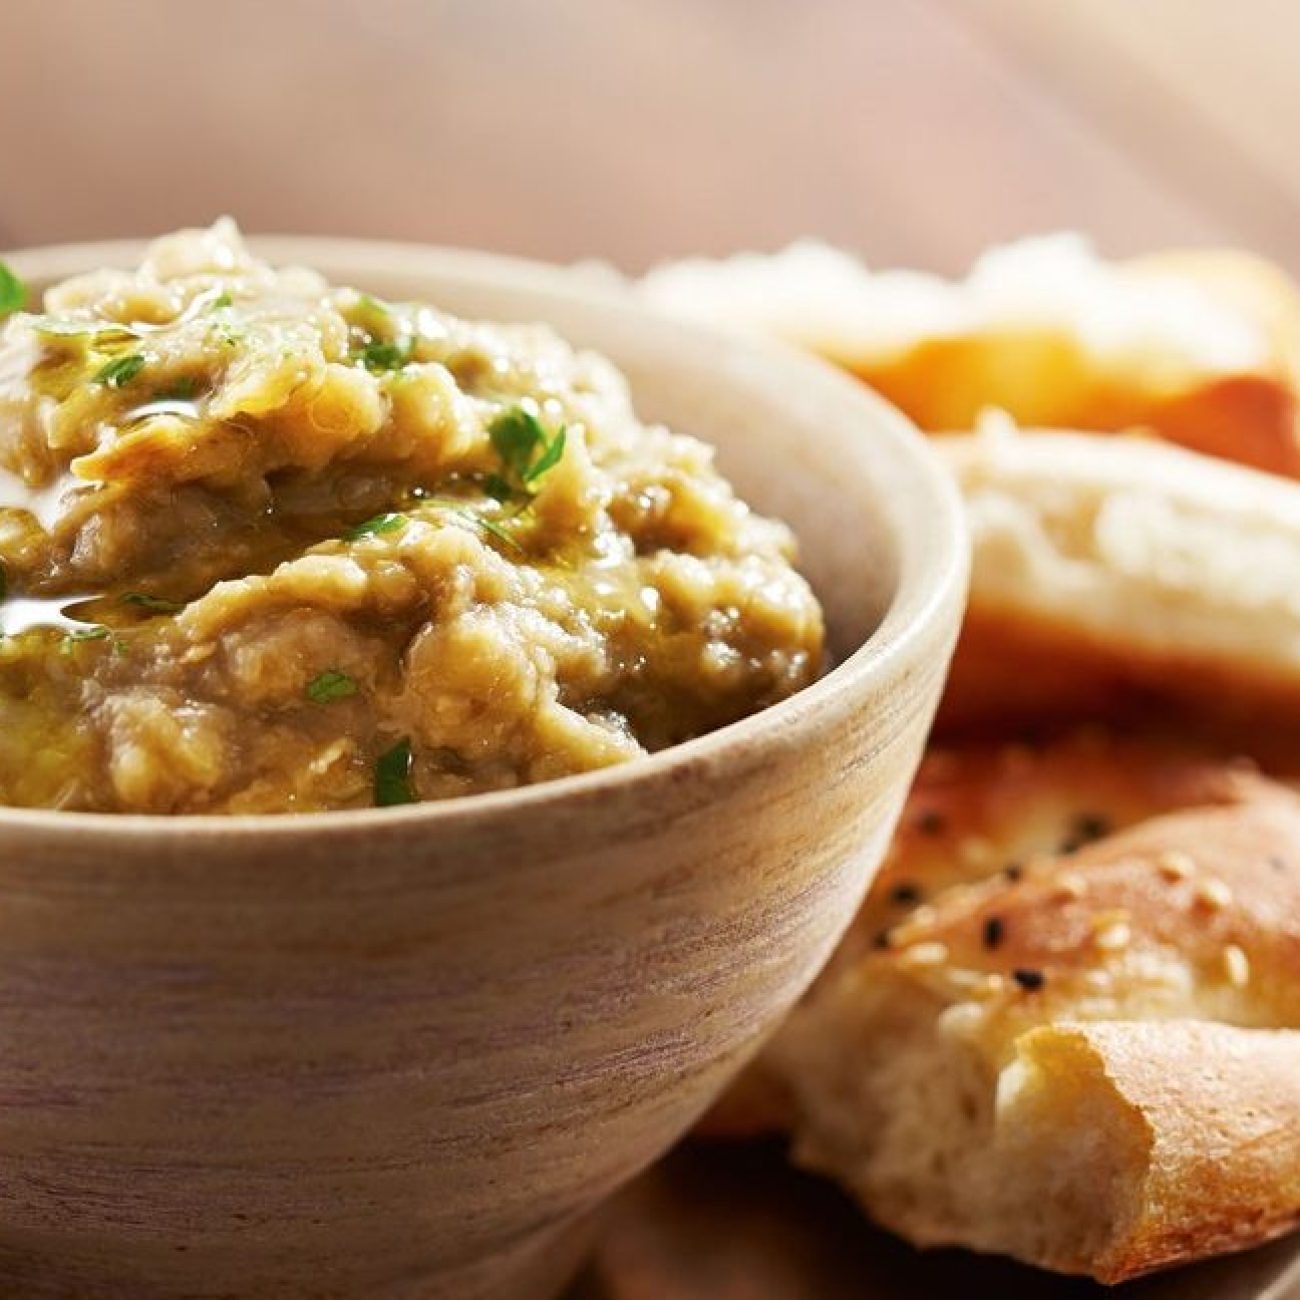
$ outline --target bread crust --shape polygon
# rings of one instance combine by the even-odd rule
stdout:
[[[769,257],[745,254],[724,262],[679,263],[651,271],[642,289],[661,306],[749,330],[758,328],[825,356],[886,396],[928,433],[969,431],[987,407],[999,408],[1027,427],[1068,428],[1106,434],[1142,429],[1174,444],[1281,475],[1300,476],[1300,292],[1283,270],[1250,254],[1226,250],[1188,250],[1117,262],[1103,262],[1083,246],[1056,238],[992,250],[998,269],[983,259],[966,280],[954,283],[909,272],[873,271],[825,246],[800,245]],[[1213,315],[1254,341],[1250,359],[1199,346],[1188,349],[1179,304]],[[1024,294],[1024,278],[1038,270],[1066,277],[1069,296],[1062,307]],[[1147,326],[1125,344],[1100,340],[1097,316],[1144,316]]]
[[[945,441],[945,458],[962,483],[972,535],[974,561],[969,605],[940,717],[940,728],[1013,728],[1067,718],[1128,719],[1179,709],[1247,735],[1262,718],[1276,730],[1300,726],[1300,486],[1148,441],[1095,438],[1058,432],[1030,438],[1004,428]]]
[[[796,1153],[803,1162],[845,1181],[874,1217],[920,1245],[961,1244],[1108,1281],[1268,1240],[1300,1222],[1300,843],[1300,801],[1286,788],[1260,785],[1238,803],[1159,816],[1075,851],[1035,859],[1016,875],[950,889],[891,933],[888,948],[875,950],[822,986],[774,1045],[770,1064],[794,1096]],[[917,1120],[914,1089],[944,1087],[949,1076],[966,1082]]]
[[[1114,1106],[1140,1122],[1147,1136],[1146,1168],[1132,1171],[1139,1188],[1137,1213],[1095,1258],[1069,1262],[1108,1285],[1176,1263],[1251,1248],[1300,1227],[1300,1040],[1297,1031],[1260,1030],[1194,1021],[1169,1021],[1156,1027],[1132,1022],[1052,1025],[1031,1031],[1018,1044],[1018,1057],[1046,1075],[1046,1088],[1069,1076],[1109,1096]]]

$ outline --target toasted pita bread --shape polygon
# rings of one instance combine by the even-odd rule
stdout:
[[[1109,1282],[1264,1241],[1300,1225],[1300,832],[1300,802],[1282,788],[1259,787],[1234,804],[1160,816],[1070,853],[1039,857],[1018,873],[948,890],[892,932],[888,943],[823,981],[769,1050],[768,1067],[785,1088],[797,1159],[842,1181],[876,1219],[919,1245],[962,1245]]]
[[[941,450],[964,492],[973,545],[973,571],[967,615],[941,715],[944,725],[1011,727],[1073,717],[1132,717],[1164,703],[1247,730],[1262,718],[1275,727],[1300,721],[1300,485],[1145,439],[1096,437],[1054,432],[1026,438],[997,421],[976,434],[945,439]]]
[[[969,430],[986,407],[1002,408],[1024,426],[1114,432],[1139,428],[1190,448],[1281,474],[1300,476],[1300,295],[1283,271],[1238,252],[1188,252],[1114,263],[1102,260],[1077,236],[1062,235],[1024,241],[986,253],[960,283],[912,271],[871,271],[847,254],[807,241],[772,256],[745,254],[720,262],[697,259],[656,267],[642,282],[642,293],[669,310],[779,337],[823,355],[857,374],[930,432]]]

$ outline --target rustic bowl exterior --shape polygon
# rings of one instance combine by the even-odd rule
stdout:
[[[318,241],[278,241],[270,250],[378,292],[431,297],[463,312],[553,320],[574,337],[606,347],[630,374],[639,404],[715,441],[751,499],[794,523],[836,629],[840,665],[812,690],[756,718],[638,764],[529,789],[407,809],[294,818],[164,819],[0,812],[0,1292],[30,1298],[529,1299],[555,1294],[576,1264],[592,1209],[668,1147],[706,1107],[811,980],[849,919],[876,868],[918,758],[952,649],[966,566],[956,499],[917,438],[886,409],[814,363],[680,329],[562,275],[477,256]],[[39,252],[12,259],[36,279],[130,255],[116,247]],[[779,450],[744,457],[747,440]]]

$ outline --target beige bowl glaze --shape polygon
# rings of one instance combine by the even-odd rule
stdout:
[[[576,342],[605,350],[629,375],[640,412],[716,442],[722,467],[755,504],[792,522],[802,539],[803,565],[827,605],[839,667],[802,695],[751,719],[642,762],[533,788],[405,809],[283,818],[171,819],[0,811],[0,1294],[101,1300],[206,1297],[509,1300],[553,1294],[572,1270],[593,1207],[667,1148],[705,1108],[807,985],[851,916],[877,865],[929,727],[954,638],[967,565],[956,497],[920,439],[893,410],[819,363],[679,325],[570,273],[481,255],[348,241],[263,239],[262,251],[389,297],[428,298],[464,315],[549,321]],[[35,285],[93,265],[129,263],[135,245],[29,251],[9,259]]]

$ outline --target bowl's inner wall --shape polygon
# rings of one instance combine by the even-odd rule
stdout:
[[[296,250],[287,257],[275,238],[251,242],[273,262],[307,261],[332,281],[396,300],[420,300],[465,317],[504,321],[544,320],[576,346],[595,346],[591,331],[599,329],[599,349],[627,375],[639,417],[698,437],[716,446],[721,470],[755,509],[787,522],[799,540],[799,567],[812,583],[826,611],[830,654],[838,662],[860,647],[879,624],[898,587],[900,563],[893,537],[903,530],[892,517],[898,506],[885,466],[871,464],[870,440],[861,437],[860,410],[850,428],[837,418],[840,406],[811,389],[800,402],[790,402],[788,361],[766,366],[764,351],[709,336],[611,296],[608,308],[593,314],[591,300],[574,301],[566,290],[590,290],[581,273],[544,273],[526,287],[528,310],[520,312],[521,288],[507,281],[466,283],[454,267],[439,271],[437,252],[416,256],[398,271],[354,261],[344,252]],[[88,268],[67,249],[60,258],[69,273]],[[30,277],[31,288],[39,293],[62,274]],[[778,409],[781,414],[764,424],[761,412]]]

